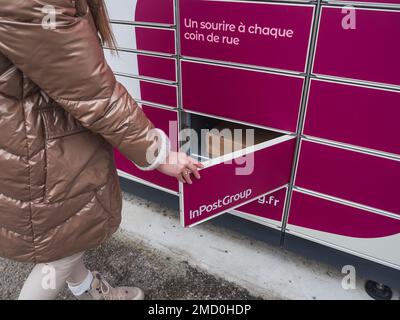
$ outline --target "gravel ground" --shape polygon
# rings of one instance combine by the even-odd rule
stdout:
[[[119,232],[109,241],[100,247],[87,253],[85,259],[90,270],[99,270],[112,285],[134,285],[145,289],[146,299],[230,299],[245,300],[258,298],[250,295],[248,291],[222,279],[217,278],[201,270],[191,267],[187,261],[179,261],[145,245],[141,242],[135,242],[125,236],[123,232]],[[0,258],[0,300],[17,298],[18,293],[32,266],[25,264],[13,262]],[[67,289],[59,295],[59,299],[73,299]]]

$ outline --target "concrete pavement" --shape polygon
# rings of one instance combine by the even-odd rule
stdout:
[[[88,266],[93,270],[99,270],[112,285],[134,285],[142,287],[145,291],[148,299],[256,299],[248,291],[236,285],[201,270],[192,267],[185,261],[181,261],[164,254],[158,250],[151,248],[139,241],[132,241],[123,232],[119,232],[109,241],[100,247],[87,253],[85,257]],[[16,299],[19,291],[32,266],[0,259],[0,300],[7,299]],[[67,289],[60,294],[59,299],[74,299]]]
[[[149,299],[325,299],[369,299],[363,288],[363,279],[357,279],[357,288],[353,290],[344,290],[341,285],[344,275],[334,268],[252,239],[209,223],[190,229],[185,229],[180,226],[177,212],[163,204],[152,202],[124,192],[123,220],[120,232],[111,240],[100,247],[87,253],[85,260],[90,268],[102,272],[112,285],[137,285],[144,289]],[[0,258],[0,299],[15,299],[32,266],[8,261]],[[64,290],[59,299],[72,299],[68,292]]]

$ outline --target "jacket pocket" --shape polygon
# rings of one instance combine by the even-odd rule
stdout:
[[[112,148],[102,137],[92,132],[85,128],[67,112],[60,107],[56,107],[40,111],[43,120],[45,129],[45,159],[46,173],[44,199],[45,202],[49,203],[61,201],[78,196],[81,194],[93,191],[99,188],[107,183],[111,162],[112,164]]]

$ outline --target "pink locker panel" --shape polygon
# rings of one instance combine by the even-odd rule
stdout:
[[[177,106],[177,89],[176,85],[165,84],[141,79],[134,78],[123,76],[116,76],[117,80],[124,85],[132,97],[142,102],[153,103],[158,104],[169,107],[176,108]]]
[[[180,9],[181,41],[182,55],[187,56],[274,68],[304,72],[307,58],[313,18],[314,6],[302,4],[276,4],[257,2],[227,1],[179,0]],[[222,28],[215,29],[218,23],[226,23]]]
[[[319,80],[312,80],[307,108],[305,121],[304,134],[345,143],[392,153],[400,154],[399,131],[400,107],[400,91],[392,91],[380,89],[368,88],[352,84],[345,84],[335,83]]]
[[[173,30],[165,29],[160,29],[144,27],[135,27],[137,47],[138,50],[157,52],[172,54],[176,54],[175,39],[175,33]]]
[[[298,167],[295,184],[300,187],[375,208],[388,211],[396,214],[400,214],[400,202],[398,202],[400,174],[400,160],[394,160],[372,155],[317,143],[302,140]]]
[[[166,176],[157,171],[143,171],[139,169],[129,160],[117,150],[114,150],[117,167],[119,170],[154,184],[168,189],[175,192],[179,191],[177,179]],[[169,137],[171,141],[172,150],[177,150],[177,134],[178,130],[177,121],[177,112],[144,105],[142,107],[146,115],[154,124],[158,128],[162,129]]]
[[[293,193],[287,228],[290,232],[295,233],[342,248],[347,249],[374,259],[379,259],[387,263],[396,265],[400,267],[400,250],[398,250],[400,243],[400,220],[373,212],[349,206],[303,193],[295,191]]]
[[[117,55],[113,54],[111,50],[105,49],[105,56],[109,65],[115,73],[120,73],[132,76],[148,77],[167,81],[176,82],[177,78],[176,71],[176,60],[173,58],[148,55],[124,51],[119,51]]]
[[[399,60],[400,52],[400,42],[396,41],[400,27],[400,11],[395,11],[375,9],[365,9],[357,8],[354,13],[355,29],[348,29],[343,27],[342,22],[346,20],[347,10],[344,14],[341,7],[323,7],[321,17],[320,27],[316,49],[315,61],[313,73],[376,82],[394,85],[400,85],[400,64]]]
[[[277,191],[267,195],[261,197],[256,200],[249,203],[236,209],[236,211],[257,217],[272,220],[278,222],[282,222],[284,208],[287,190],[288,189],[284,188]]]
[[[176,68],[176,60],[174,59],[164,58],[145,55],[138,55],[138,59],[139,75],[149,77],[162,79],[172,81],[174,82],[177,81]]]
[[[105,0],[110,18],[113,20],[119,20],[129,22],[138,22],[173,25],[175,23],[174,18],[174,0]]]
[[[396,5],[400,5],[400,0],[343,0],[339,1],[342,2],[344,1],[349,3],[350,4],[356,3],[373,4],[386,5],[384,4]],[[329,2],[333,3],[340,2],[335,0],[330,0]]]
[[[140,26],[135,26],[127,24],[113,23],[112,27],[116,40],[118,48],[124,49],[135,50],[171,55],[176,54],[175,35],[175,29],[167,29],[154,27]]]
[[[183,108],[188,110],[251,123],[272,128],[284,130],[292,132],[296,131],[297,121],[300,107],[304,78],[292,76],[274,74],[244,69],[186,61],[182,61],[182,86]]]
[[[157,83],[150,82],[144,81],[140,81],[140,85],[141,93],[143,101],[147,101],[161,104],[173,107],[177,107],[177,88],[173,86],[164,85]]]

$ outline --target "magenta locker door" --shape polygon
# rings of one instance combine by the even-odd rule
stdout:
[[[186,227],[198,224],[218,215],[234,209],[269,192],[289,184],[295,144],[295,136],[284,135],[277,138],[259,144],[253,147],[204,162],[204,167],[201,171],[201,179],[192,184],[181,184],[181,222]]]
[[[130,22],[140,22],[158,24],[164,24],[171,25],[175,24],[174,13],[174,0],[105,0],[109,14],[111,20],[116,20]]]
[[[115,73],[125,74],[131,76],[136,76],[152,78],[162,80],[166,80],[172,82],[176,82],[177,78],[176,71],[176,59],[174,58],[147,55],[124,51],[119,51],[117,56],[110,50],[104,49],[105,56],[109,65]]]
[[[400,269],[400,250],[398,250],[400,243],[400,220],[363,209],[353,207],[296,191],[294,191],[292,198],[287,227],[288,232],[305,237],[312,240],[344,249],[350,250],[354,253],[373,260],[378,259],[383,263]]]
[[[175,35],[175,29],[170,29],[142,26],[136,26],[125,24],[113,23],[112,26],[118,47],[122,49],[134,50],[172,55],[176,54]]]
[[[393,91],[381,89],[368,88],[353,84],[344,84],[312,79],[311,84],[305,120],[304,134],[312,136],[391,153],[400,154],[399,131],[400,107],[400,91]]]
[[[297,121],[300,107],[304,78],[299,76],[280,75],[264,72],[232,67],[221,66],[197,62],[182,61],[182,103],[184,109],[250,123],[276,129],[292,132],[296,132]]]
[[[141,102],[158,104],[164,106],[173,108],[177,108],[177,86],[169,84],[157,82],[134,78],[123,76],[115,76],[119,82],[126,88],[132,97]]]
[[[143,76],[168,80],[173,82],[177,82],[177,75],[176,60],[173,58],[165,58],[146,55],[138,55],[138,59],[139,75]]]
[[[346,1],[344,2],[349,2],[349,4],[356,3],[373,4],[386,5],[384,4],[396,5],[400,5],[400,0],[337,0],[339,1],[333,0],[328,1],[332,3],[339,2],[341,2]],[[327,0],[323,0],[325,1]]]
[[[304,72],[307,58],[313,17],[314,6],[302,4],[277,4],[257,2],[231,1],[179,0],[182,56],[186,56],[273,68]]]
[[[383,210],[400,215],[400,203],[398,200],[399,192],[400,170],[400,160],[394,160],[322,144],[303,140],[301,144],[300,154],[295,184],[300,187],[364,205]]]
[[[178,192],[178,183],[176,179],[162,174],[157,171],[143,171],[139,169],[129,160],[118,151],[114,150],[117,168],[123,172],[169,190],[173,192]],[[162,129],[170,137],[172,150],[177,150],[177,137],[178,131],[177,112],[144,105],[142,107],[145,113],[154,124],[158,128]]]
[[[285,203],[287,191],[286,187],[271,193],[263,196],[249,203],[239,207],[235,211],[242,214],[248,217],[252,217],[255,219],[249,219],[254,220],[264,221],[268,224],[271,224],[281,228],[282,224],[282,220],[284,212]]]
[[[167,29],[161,29],[145,27],[135,27],[136,40],[137,46],[137,50],[153,52],[157,52],[169,54],[176,54],[175,37],[175,31]]]
[[[377,9],[369,9],[359,8],[355,9],[356,24],[354,29],[347,29],[342,26],[342,22],[348,12],[343,13],[341,7],[323,7],[316,49],[315,61],[313,72],[317,74],[348,78],[359,80],[376,82],[400,86],[400,42],[398,42],[400,26],[400,11],[396,11]]]

